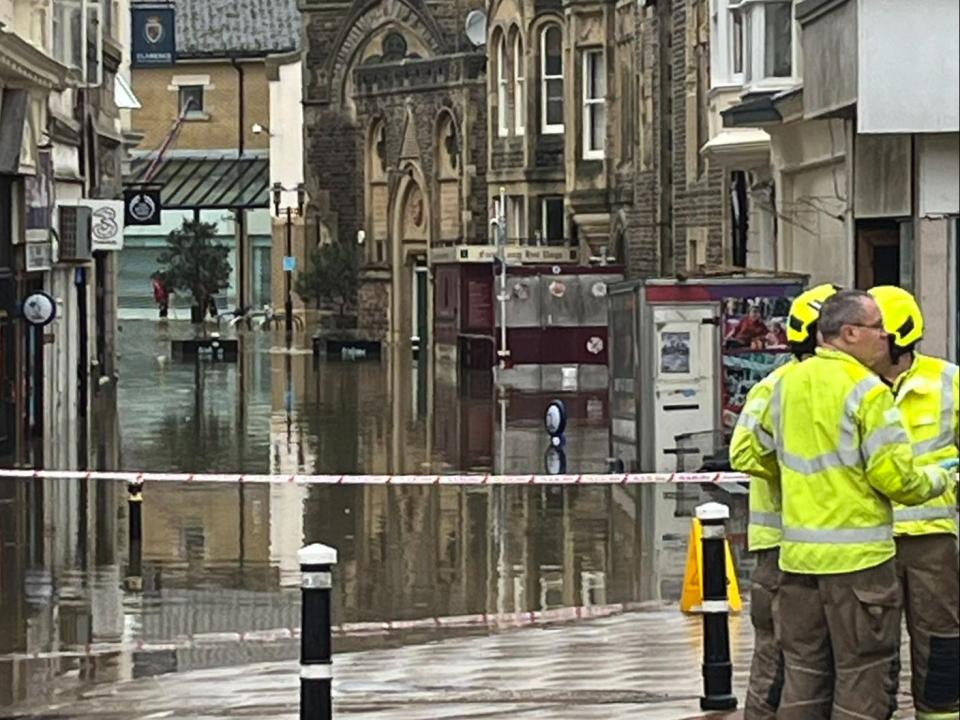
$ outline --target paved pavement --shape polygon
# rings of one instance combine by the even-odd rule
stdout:
[[[508,631],[481,637],[453,638],[431,643],[340,654],[335,659],[335,717],[356,720],[550,719],[555,720],[693,720],[708,717],[740,720],[742,714],[706,715],[699,711],[701,634],[700,619],[682,615],[674,608],[639,612],[561,626]],[[13,717],[126,719],[193,718],[297,718],[298,663],[287,661],[182,673],[95,687],[76,699]],[[730,618],[735,692],[743,698],[753,636],[747,615]]]

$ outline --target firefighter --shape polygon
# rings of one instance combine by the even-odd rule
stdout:
[[[960,566],[957,543],[956,488],[951,482],[944,494],[921,505],[910,507],[894,504],[894,531],[896,546],[896,568],[903,594],[911,657],[911,689],[918,720],[959,720],[960,712]],[[880,286],[869,291],[880,307],[889,341],[890,366],[885,375],[893,387],[896,405],[900,411],[919,462],[930,464],[958,458],[957,446],[960,368],[955,364],[918,353],[916,347],[924,333],[924,320],[918,303],[910,293],[898,287]]]
[[[773,602],[780,584],[779,551],[781,536],[781,510],[779,482],[770,482],[761,476],[769,474],[761,467],[756,473],[754,463],[765,456],[772,463],[776,457],[765,453],[765,449],[773,449],[771,437],[758,428],[759,419],[769,401],[776,383],[800,361],[813,355],[817,338],[817,323],[822,303],[840,289],[830,283],[810,289],[798,296],[791,305],[787,325],[787,337],[794,359],[776,369],[752,388],[748,394],[731,440],[730,459],[732,468],[752,475],[749,498],[748,548],[755,556],[756,565],[751,577],[751,620],[754,630],[754,650],[747,693],[744,720],[774,720],[779,703],[783,685],[783,655],[774,629]]]
[[[760,428],[773,439],[782,495],[781,583],[773,604],[784,657],[784,685],[777,720],[888,720],[896,710],[901,596],[894,563],[893,516],[891,500],[915,506],[943,493],[953,476],[941,466],[919,466],[889,389],[877,376],[888,359],[887,337],[877,302],[865,292],[844,289],[824,302],[817,325],[821,342],[814,357],[798,364],[780,379],[760,420]]]

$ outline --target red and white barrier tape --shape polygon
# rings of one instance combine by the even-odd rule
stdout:
[[[300,474],[292,475],[250,474],[128,472],[105,471],[0,469],[0,478],[53,479],[78,479],[124,481],[132,484],[160,482],[193,483],[241,483],[315,485],[417,485],[421,486],[514,485],[614,485],[749,482],[749,476],[739,473],[632,473],[628,474],[504,475],[482,474],[462,475],[316,475]]]
[[[554,608],[545,610],[498,614],[480,614],[372,622],[346,623],[332,626],[332,635],[342,637],[362,637],[381,636],[394,632],[424,630],[448,630],[482,628],[497,630],[557,624],[583,620],[610,617],[631,611],[650,607],[650,603],[618,603],[603,605]],[[16,653],[0,656],[0,660],[23,659],[77,658],[113,654],[120,652],[159,652],[214,647],[228,643],[272,643],[300,639],[300,628],[279,628],[236,632],[209,632],[177,637],[167,641],[152,641],[102,642],[70,647],[57,651],[29,653]]]

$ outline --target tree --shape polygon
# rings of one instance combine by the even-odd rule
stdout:
[[[195,306],[199,308],[198,316],[201,322],[215,295],[228,286],[231,268],[228,258],[229,248],[215,243],[216,224],[185,219],[180,227],[170,232],[167,239],[167,248],[158,256],[158,262],[161,266],[160,272],[168,289],[186,291],[191,294]]]
[[[359,260],[354,244],[346,242],[330,242],[316,248],[311,254],[307,268],[296,277],[295,290],[303,300],[336,305],[341,319],[346,316],[347,309],[355,305],[359,282]]]

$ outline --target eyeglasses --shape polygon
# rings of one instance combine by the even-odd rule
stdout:
[[[885,331],[882,319],[873,324],[851,323],[845,323],[853,327],[858,327],[868,329],[880,330],[884,332]]]

